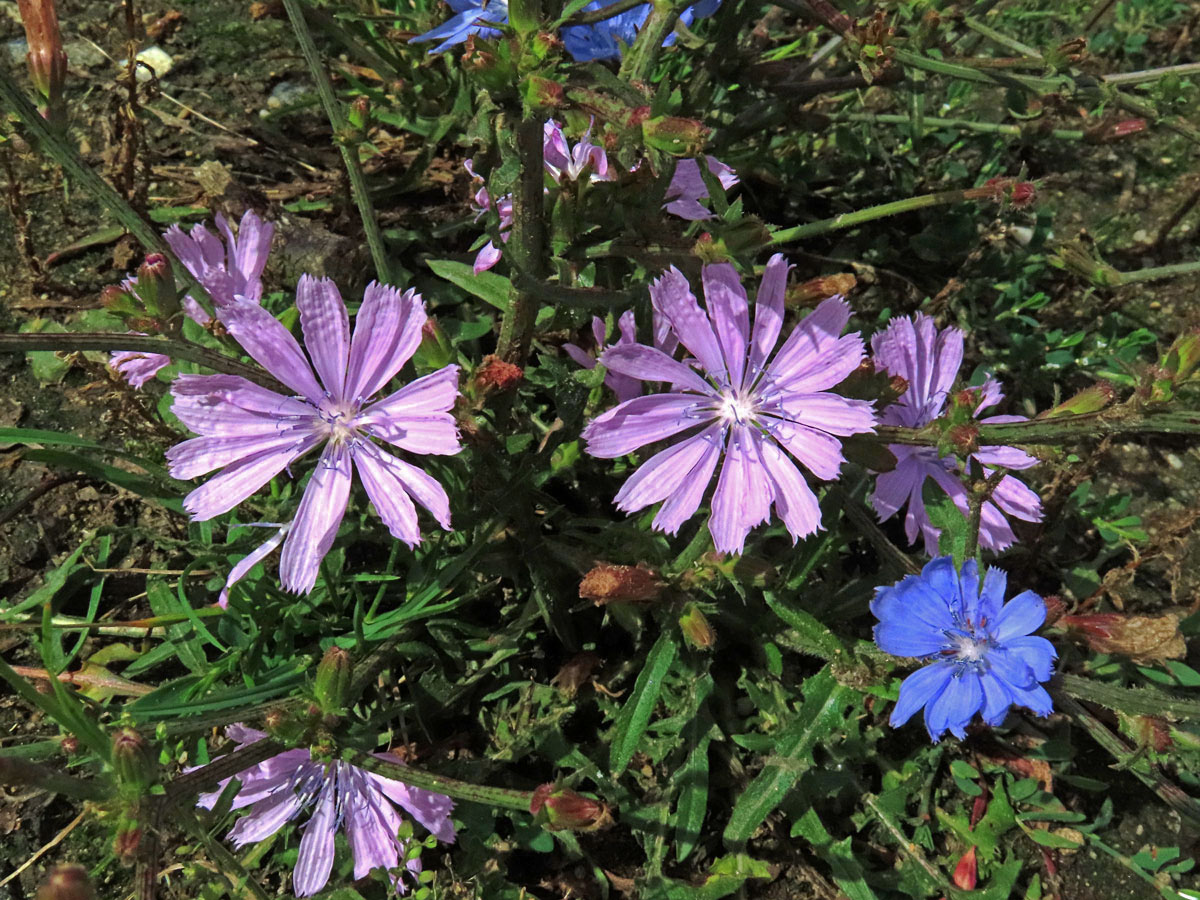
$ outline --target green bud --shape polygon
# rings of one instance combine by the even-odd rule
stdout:
[[[696,604],[689,602],[685,607],[683,612],[678,621],[682,634],[689,645],[696,649],[707,650],[715,645],[716,635],[714,630],[704,614]]]
[[[366,95],[359,95],[347,110],[347,121],[350,127],[365,136],[367,130],[370,123],[370,101]]]
[[[672,116],[659,116],[645,119],[641,123],[644,142],[649,146],[666,153],[679,157],[696,157],[702,154],[711,131],[698,120]]]
[[[146,311],[152,316],[165,320],[174,317],[180,310],[180,301],[170,263],[164,255],[157,253],[150,253],[137,271],[137,294],[143,301]]]
[[[335,645],[328,649],[318,666],[314,688],[314,695],[322,713],[329,714],[339,713],[347,703],[350,684],[352,677],[352,662],[348,653]]]
[[[1050,418],[1068,415],[1078,415],[1094,413],[1103,409],[1113,401],[1115,394],[1113,386],[1108,381],[1101,381],[1079,392],[1070,398],[1042,414],[1039,418]]]
[[[429,316],[422,327],[421,341],[414,355],[414,364],[421,374],[438,370],[450,364],[454,357],[453,346],[433,316]]]
[[[1161,366],[1174,377],[1177,383],[1185,380],[1191,376],[1200,364],[1200,331],[1191,331],[1177,337],[1162,360]]]
[[[127,790],[131,793],[140,794],[151,785],[157,782],[159,766],[152,749],[143,736],[131,728],[122,728],[114,733],[112,739],[112,764],[121,788]]]

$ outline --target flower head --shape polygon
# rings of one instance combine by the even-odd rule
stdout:
[[[1045,620],[1045,603],[1037,594],[1026,590],[1005,605],[1007,577],[1002,569],[988,568],[981,587],[976,561],[966,560],[959,575],[951,557],[941,557],[927,564],[920,575],[907,576],[896,585],[878,588],[870,609],[880,621],[873,632],[877,645],[889,654],[922,658],[929,664],[908,676],[901,685],[900,696],[889,722],[895,727],[902,725],[921,707],[925,708],[925,725],[934,742],[947,730],[961,738],[977,710],[986,724],[1000,725],[1011,705],[1023,706],[1043,717],[1053,712],[1051,699],[1040,683],[1050,679],[1057,654],[1048,640],[1031,635]]]
[[[577,345],[569,343],[563,345],[563,350],[578,364],[589,371],[596,366],[597,359],[606,349],[606,331],[604,321],[598,317],[593,317],[592,332],[595,342],[595,355],[588,354]],[[642,389],[637,379],[614,372],[608,372],[603,383],[615,393],[620,403],[641,395]],[[620,337],[612,346],[620,346],[636,343],[636,324],[633,311],[629,310],[622,314],[618,322]]]
[[[421,541],[414,500],[429,511],[443,528],[450,529],[449,501],[441,485],[422,470],[382,448],[380,441],[412,454],[455,454],[461,449],[454,417],[449,412],[458,393],[458,367],[451,365],[416,380],[392,394],[371,402],[411,357],[420,342],[426,315],[420,295],[373,283],[367,287],[351,338],[346,308],[334,283],[304,275],[298,284],[297,303],[309,356],[286,328],[261,306],[243,302],[218,310],[222,322],[247,353],[294,393],[288,397],[233,375],[181,375],[172,386],[174,414],[199,436],[173,447],[167,454],[173,476],[186,480],[223,467],[222,471],[185,497],[184,506],[197,522],[228,512],[309,451],[324,448],[284,539],[280,575],[285,588],[299,593],[312,590],[320,561],[331,547],[348,502],[353,471],[356,467],[369,497],[393,536],[413,547]]]
[[[652,456],[626,482],[614,499],[619,509],[629,513],[663,501],[653,526],[672,535],[696,512],[723,454],[724,460],[712,498],[709,529],[720,552],[740,553],[750,529],[769,519],[772,505],[794,540],[813,533],[821,526],[817,499],[793,459],[820,479],[835,479],[844,460],[839,437],[870,431],[875,422],[871,404],[828,392],[858,366],[864,350],[858,333],[840,337],[851,312],[842,298],[830,298],[796,326],[776,352],[783,325],[787,264],[779,253],[769,261],[756,300],[752,332],[746,292],[731,264],[705,265],[702,274],[707,313],[701,309],[684,276],[673,267],[651,286],[652,302],[693,360],[680,363],[661,349],[632,342],[608,348],[599,360],[612,372],[645,381],[666,383],[668,391],[629,399],[592,421],[583,432],[589,454],[603,458],[620,457],[649,444],[683,435],[682,439]]]
[[[261,275],[265,267],[275,227],[248,209],[242,217],[236,236],[223,215],[216,215],[216,224],[225,237],[225,243],[202,224],[196,224],[188,234],[177,225],[171,226],[164,235],[172,250],[188,270],[207,290],[219,308],[243,301],[259,303],[262,295]],[[109,364],[135,388],[140,388],[171,361],[168,356],[137,351],[119,351],[112,354]],[[182,305],[187,315],[202,326],[211,319],[192,297],[186,296]],[[127,279],[122,285],[127,291],[136,292],[137,279]]]
[[[664,208],[669,212],[681,218],[694,221],[712,218],[713,213],[698,201],[709,198],[709,193],[700,170],[699,162],[694,159],[680,159],[666,193]],[[738,183],[739,179],[731,168],[712,156],[707,156],[707,163],[709,170],[719,181],[722,187],[727,190]]]
[[[407,870],[415,876],[422,870],[419,857],[408,858],[408,845],[397,836],[402,820],[394,805],[400,806],[441,841],[452,843],[457,833],[449,817],[454,805],[450,797],[409,786],[341,761],[326,763],[313,760],[308,750],[292,748],[236,775],[241,785],[231,809],[251,808],[226,836],[237,847],[266,839],[306,810],[316,807],[303,833],[293,877],[296,896],[309,896],[321,890],[329,880],[335,856],[335,833],[344,829],[354,857],[354,879],[360,879],[376,868],[396,869],[404,858]],[[226,727],[226,734],[238,743],[238,749],[265,738],[266,734],[240,724]],[[224,780],[215,791],[200,796],[197,806],[212,809],[230,779]],[[399,890],[405,890],[397,875],[392,882]]]
[[[500,32],[490,25],[505,25],[508,21],[508,11],[507,0],[446,0],[455,14],[443,24],[429,31],[410,39],[411,43],[440,41],[429,53],[441,53],[453,45],[464,42],[471,34],[487,38],[497,36]]]
[[[887,329],[871,339],[876,365],[891,375],[903,377],[909,384],[907,392],[880,413],[881,424],[914,427],[925,426],[942,415],[963,357],[963,332],[955,327],[939,331],[930,317],[919,313],[913,318],[892,319]],[[878,475],[872,503],[882,520],[892,517],[907,503],[905,529],[909,542],[915,542],[920,533],[931,556],[937,552],[940,530],[932,525],[921,496],[926,479],[932,479],[966,516],[969,510],[969,496],[964,482],[965,466],[954,457],[939,457],[935,448],[888,445],[898,462],[894,470]],[[1004,515],[1035,523],[1043,518],[1039,496],[1014,476],[1005,476],[982,507],[979,538],[982,547],[999,551],[1011,545],[1016,538]],[[994,467],[1018,470],[1036,465],[1037,459],[1016,448],[984,445],[971,455],[989,475]],[[998,403],[1003,397],[999,384],[991,379],[979,390],[975,414]],[[983,424],[1022,421],[1020,416],[993,416],[978,420]]]

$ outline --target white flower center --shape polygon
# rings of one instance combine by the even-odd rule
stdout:
[[[353,444],[361,438],[357,422],[358,410],[353,404],[346,402],[336,402],[327,400],[318,407],[319,421],[329,440],[337,444]]]
[[[758,407],[752,395],[737,394],[728,391],[723,393],[717,410],[718,416],[725,424],[744,424],[753,423],[758,412]]]
[[[958,660],[966,662],[978,662],[987,654],[987,642],[966,634],[951,635],[951,646]]]

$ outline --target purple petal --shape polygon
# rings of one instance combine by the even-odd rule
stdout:
[[[722,351],[731,384],[742,385],[748,351],[750,330],[748,300],[736,269],[729,263],[707,264],[702,268],[702,282],[705,301],[711,323]]]
[[[789,392],[782,399],[780,405],[790,418],[799,423],[834,435],[845,436],[869,432],[874,429],[875,417],[871,402],[850,399],[828,392],[807,393]]]
[[[313,434],[297,439],[289,448],[272,451],[267,451],[234,463],[186,496],[183,505],[191,515],[193,521],[205,521],[232,509],[255,492],[302,455],[320,444],[323,437]]]
[[[723,465],[713,497],[709,525],[716,549],[723,553],[741,554],[744,550],[745,540],[751,529],[768,520],[773,497],[772,486],[755,444],[756,434],[747,427],[739,425],[732,428]]]
[[[311,405],[266,389],[238,376],[224,375],[184,375],[175,378],[171,389],[174,400],[172,411],[190,430],[202,435],[236,435],[277,430],[301,419],[314,417],[317,413]]]
[[[754,377],[762,370],[775,347],[782,329],[785,306],[785,297],[788,274],[791,267],[783,255],[778,253],[773,255],[766,266],[755,302],[755,312],[749,359],[750,378]]]
[[[899,727],[906,723],[916,711],[937,699],[945,689],[953,676],[954,670],[953,666],[935,663],[917,670],[906,677],[901,684],[898,701],[888,721],[894,727]]]
[[[233,586],[245,577],[248,572],[259,562],[272,552],[283,540],[290,528],[290,524],[281,528],[265,542],[233,566],[219,595],[218,604],[220,608],[227,608],[228,604],[229,593]]]
[[[274,224],[262,220],[253,210],[246,210],[240,222],[232,256],[233,265],[251,288],[243,293],[249,299],[258,300],[261,293],[261,284],[259,280],[265,268],[274,232]]]
[[[727,376],[720,345],[712,329],[708,318],[700,308],[684,275],[673,266],[651,284],[650,291],[653,303],[666,319],[674,333],[687,350],[693,354],[707,373],[718,380]]]
[[[910,458],[899,460],[897,468],[890,472],[880,473],[876,476],[875,488],[871,501],[880,521],[884,521],[897,513],[904,505],[915,488],[919,490],[923,483],[925,476],[923,469]]]
[[[286,451],[304,437],[305,432],[299,429],[288,429],[241,436],[205,436],[186,440],[169,449],[166,454],[171,475],[182,480],[195,478],[222,467],[262,453]]]
[[[456,419],[447,411],[452,409],[458,395],[458,366],[448,366],[414,381],[364,410],[357,420],[357,424],[369,433],[411,452],[422,454],[451,455],[461,451]]]
[[[654,528],[671,535],[676,534],[683,523],[694,515],[710,482],[721,453],[723,432],[710,429],[698,437],[704,441],[704,453],[687,474],[680,489],[672,493],[661,506],[652,523]]]
[[[634,398],[609,410],[591,422],[582,433],[588,454],[601,458],[616,458],[627,454],[647,444],[668,438],[691,427],[707,424],[713,417],[711,413],[705,413],[701,408],[711,402],[708,398],[687,394],[666,393]]]
[[[885,331],[873,337],[872,346],[877,367],[904,378],[909,384],[908,389],[891,411],[889,424],[902,424],[913,428],[927,424],[940,414],[961,364],[963,355],[963,332],[956,328],[946,328],[939,333],[932,318],[918,312],[915,319],[903,318],[893,319]]]
[[[687,366],[673,359],[658,349],[637,343],[627,343],[609,347],[598,360],[611,371],[644,381],[660,381],[674,384],[701,394],[713,394],[712,386]]]
[[[293,888],[297,897],[310,896],[321,890],[327,884],[333,866],[335,851],[335,830],[337,818],[335,782],[331,777],[322,789],[317,804],[317,808],[307,825],[300,843],[298,856],[293,875]]]
[[[1015,447],[989,445],[981,448],[972,456],[983,465],[989,467],[997,467],[1014,470],[1023,470],[1039,464],[1039,459]]]
[[[560,182],[564,171],[571,165],[571,161],[567,142],[561,127],[552,120],[547,120],[544,125],[543,134],[543,158],[545,167],[555,182]]]
[[[344,400],[344,390],[349,353],[350,340],[349,323],[345,305],[334,282],[328,278],[316,279],[306,274],[301,277],[297,286],[296,299],[306,346],[318,376],[326,389],[335,399]]]
[[[255,803],[251,812],[239,820],[225,837],[237,848],[264,840],[277,832],[300,812],[303,806],[302,798],[289,791],[280,790]]]
[[[494,267],[502,259],[502,252],[490,239],[478,252],[473,264],[473,272],[477,275]]]
[[[444,490],[437,481],[420,470],[382,451],[373,444],[365,443],[355,449],[355,463],[364,486],[377,511],[393,536],[412,548],[421,542],[421,536],[416,513],[410,494],[418,499],[431,512],[445,530],[451,530],[449,502]]]
[[[229,331],[247,353],[281,382],[302,396],[317,403],[324,394],[300,346],[288,330],[262,307],[248,303],[238,303],[221,308],[217,314]]]
[[[812,371],[822,372],[836,362],[844,363],[853,352],[846,353],[839,345],[843,338],[839,337],[849,321],[851,309],[841,296],[834,296],[823,301],[795,327],[768,367],[772,377],[779,382],[790,381]],[[861,360],[861,338],[859,338],[859,355],[854,361],[855,369]]]
[[[351,483],[351,453],[344,444],[332,442],[327,445],[305,490],[282,551],[280,565],[280,580],[287,590],[297,593],[309,593],[314,586],[320,562],[331,548],[346,509]]]
[[[578,365],[587,370],[594,369],[597,363],[596,358],[575,344],[570,343],[562,345],[563,351]]]
[[[377,775],[371,775],[375,782],[386,796],[406,810],[414,819],[442,842],[453,843],[456,838],[456,830],[450,818],[454,805],[453,800],[445,795],[406,785],[398,781]],[[395,762],[395,758],[379,755],[384,759]]]
[[[769,440],[760,442],[762,460],[773,486],[774,509],[795,541],[818,531],[821,526],[821,515],[817,498],[800,472],[778,445]]]
[[[369,399],[387,384],[411,357],[420,344],[422,328],[427,318],[423,300],[411,289],[401,294],[398,289],[373,282],[366,289],[363,302],[356,317],[354,333],[351,346],[345,393],[347,399]]]
[[[171,363],[169,356],[137,351],[116,351],[111,354],[109,365],[134,388],[140,389],[163,368]]]
[[[718,448],[723,426],[713,425],[700,434],[682,441],[661,451],[642,464],[626,481],[613,500],[617,508],[626,513],[632,513],[665,499],[678,490],[694,467],[711,449],[714,443]]]
[[[802,424],[785,420],[763,417],[761,421],[764,428],[794,457],[821,480],[835,480],[838,476],[844,458],[840,441],[828,434]]]
[[[1034,491],[1014,476],[1007,476],[1002,479],[993,492],[991,499],[1002,511],[1023,521],[1041,522],[1043,515],[1040,498]]]

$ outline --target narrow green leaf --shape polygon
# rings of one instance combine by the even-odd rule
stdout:
[[[797,632],[799,643],[806,651],[819,658],[829,661],[843,655],[845,651],[839,640],[829,630],[826,626],[805,610],[799,608],[778,597],[772,591],[763,591],[763,597],[768,606],[780,619]]]
[[[471,265],[449,260],[427,260],[427,264],[434,273],[507,314],[511,305],[510,294],[512,287],[509,279],[492,272],[475,273]]]
[[[708,750],[711,739],[712,719],[704,703],[713,686],[712,678],[706,674],[697,684],[697,713],[684,729],[681,738],[689,749],[686,761],[673,779],[680,787],[675,814],[676,859],[681,862],[689,856],[698,840],[707,809],[709,782],[709,769]]]
[[[645,666],[636,681],[633,691],[617,716],[610,754],[610,769],[614,775],[622,773],[631,760],[648,725],[662,688],[662,681],[675,659],[678,648],[674,629],[668,628],[663,631],[648,655]]]
[[[47,576],[43,585],[22,601],[8,609],[0,610],[0,621],[7,622],[20,617],[22,613],[50,602],[64,586],[68,578],[81,567],[79,560],[84,550],[92,542],[89,538],[79,545],[76,550]]]
[[[724,844],[733,847],[742,846],[783,799],[803,772],[812,764],[811,753],[817,742],[838,730],[843,721],[843,711],[850,703],[853,691],[835,681],[828,665],[804,683],[803,690],[805,699],[801,709],[777,737],[776,752],[738,800],[723,835]]]

